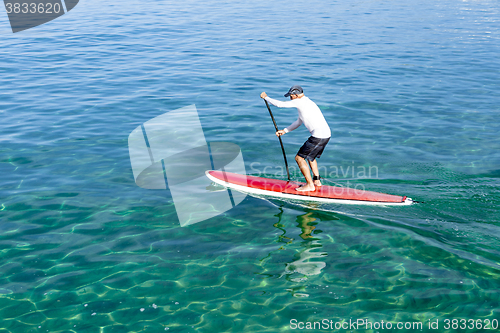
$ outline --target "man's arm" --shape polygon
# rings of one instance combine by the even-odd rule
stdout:
[[[290,101],[291,102],[282,102],[271,98],[267,96],[266,92],[262,92],[260,96],[262,98],[269,102],[275,106],[280,107],[290,108],[291,107],[296,107],[294,103]],[[278,137],[287,133],[294,130],[302,124],[302,121],[299,117],[297,120],[288,127],[283,130],[279,130],[275,133]]]
[[[284,101],[286,102],[281,101],[271,98],[268,96],[267,95],[264,99],[273,105],[280,108],[296,108],[296,106],[294,102],[292,101]]]
[[[292,101],[288,101],[284,102],[274,99],[270,98],[265,92],[262,92],[260,96],[262,98],[269,102],[273,105],[277,107],[284,108],[289,108],[296,107],[294,103]]]
[[[297,128],[302,124],[302,121],[299,117],[296,121],[286,128],[284,130],[285,133],[287,133],[291,131],[292,131]]]
[[[285,134],[291,131],[292,131],[298,127],[302,124],[302,122],[299,117],[299,119],[298,119],[288,127],[283,130],[278,130],[276,133],[277,136],[280,136]]]

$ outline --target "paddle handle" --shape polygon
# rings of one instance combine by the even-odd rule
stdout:
[[[281,136],[278,137],[280,143],[283,154],[284,159],[287,173],[288,181],[290,181],[290,176],[289,169],[287,161],[286,155],[283,144],[281,138]],[[267,101],[267,100],[264,99],[266,105],[273,122],[273,123],[277,133],[278,129],[278,127],[274,118],[273,114]]]

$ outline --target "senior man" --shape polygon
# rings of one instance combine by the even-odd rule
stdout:
[[[278,108],[298,108],[298,119],[289,126],[276,132],[276,136],[281,136],[296,129],[302,124],[308,129],[311,135],[299,150],[295,158],[300,169],[306,180],[307,184],[295,189],[298,191],[314,191],[316,186],[321,186],[319,171],[316,159],[320,157],[331,136],[331,130],[320,109],[314,102],[304,95],[302,87],[294,84],[284,96],[290,97],[290,101],[283,102],[269,97],[264,91],[259,96]],[[309,163],[314,177],[311,177],[311,172],[307,163]]]

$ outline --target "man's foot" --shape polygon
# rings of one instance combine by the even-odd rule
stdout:
[[[305,185],[304,185],[295,189],[297,191],[301,191],[299,192],[306,191],[314,191],[315,189],[315,188],[314,184],[307,184]]]

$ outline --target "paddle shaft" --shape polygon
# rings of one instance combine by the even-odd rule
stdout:
[[[284,159],[287,173],[288,181],[290,181],[290,177],[288,165],[286,155],[283,144],[281,138],[281,136],[278,137],[280,143],[283,154]],[[265,102],[268,110],[273,122],[273,123],[277,133],[278,129],[278,128],[275,120],[267,100],[264,99]]]

